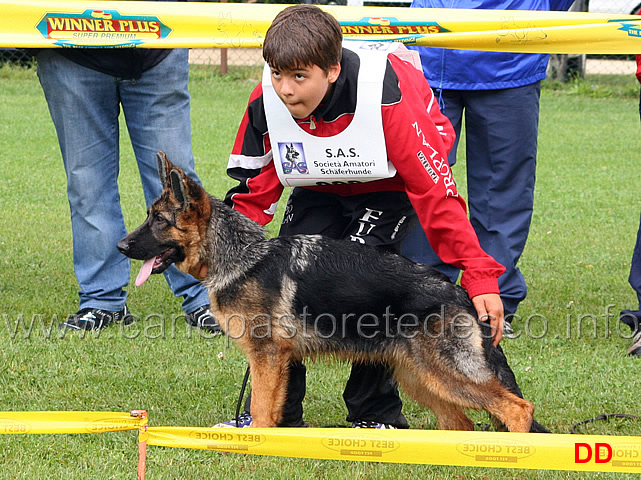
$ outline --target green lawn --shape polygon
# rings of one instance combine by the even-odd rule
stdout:
[[[207,426],[232,417],[246,364],[241,353],[223,337],[213,338],[185,326],[178,300],[172,297],[162,277],[154,277],[141,288],[130,287],[129,308],[141,319],[134,325],[83,335],[60,332],[54,326],[77,308],[77,287],[73,273],[71,242],[64,174],[55,134],[35,72],[0,69],[0,208],[0,366],[0,410],[89,410],[126,411],[139,408],[148,409],[152,425]],[[635,296],[626,281],[641,208],[641,150],[637,86],[633,78],[623,84],[601,84],[592,79],[567,86],[549,84],[542,94],[536,205],[531,234],[520,265],[531,289],[515,323],[519,338],[502,342],[526,397],[535,402],[537,419],[556,433],[569,433],[574,423],[606,413],[641,414],[639,402],[641,359],[626,357],[628,331],[618,326],[617,311],[635,306]],[[348,479],[638,478],[626,475],[484,469],[270,458],[150,446],[147,467],[149,479],[276,479]],[[135,432],[95,435],[0,435],[0,479],[98,478],[134,478],[137,459]],[[199,174],[209,192],[220,197],[233,184],[225,175],[225,164],[249,93],[259,76],[250,70],[224,79],[200,68],[192,74],[194,149]],[[340,395],[349,370],[346,365],[320,361],[309,367],[305,419],[312,426],[344,424],[345,409]],[[129,227],[135,227],[146,217],[132,151],[123,130],[121,194]],[[582,426],[583,433],[641,436],[641,421],[617,420]],[[435,428],[434,416],[407,399],[405,412],[413,428]],[[453,169],[464,192],[463,161]],[[473,413],[475,421],[486,423],[485,414]]]

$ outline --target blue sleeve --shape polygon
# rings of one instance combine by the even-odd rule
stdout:
[[[551,0],[550,3],[550,10],[557,11],[567,11],[571,6],[574,2],[574,0]]]

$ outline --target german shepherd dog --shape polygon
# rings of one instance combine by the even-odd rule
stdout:
[[[374,362],[387,364],[404,392],[433,411],[440,429],[472,430],[474,426],[463,409],[486,409],[497,428],[515,432],[529,432],[533,421],[533,405],[521,397],[519,388],[501,350],[493,346],[490,326],[480,321],[466,292],[432,268],[378,248],[312,235],[301,235],[266,239],[263,227],[211,196],[159,152],[158,163],[163,193],[150,207],[146,222],[118,243],[119,250],[128,257],[145,261],[136,284],[140,284],[152,273],[161,273],[172,264],[202,281],[208,289],[211,309],[225,333],[235,341],[248,358],[251,375],[253,427],[272,427],[278,424],[285,399],[289,363],[308,357],[327,355],[349,361]]]

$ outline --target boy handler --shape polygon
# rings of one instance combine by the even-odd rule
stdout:
[[[461,285],[466,289],[481,319],[491,322],[495,345],[501,340],[504,317],[497,279],[506,269],[483,251],[466,214],[466,205],[457,190],[446,158],[456,138],[449,120],[439,111],[436,100],[421,71],[394,54],[400,45],[391,43],[347,42],[344,48],[341,27],[334,17],[313,5],[302,4],[286,8],[277,15],[265,37],[263,52],[266,65],[262,83],[253,90],[228,163],[228,174],[241,183],[226,195],[226,203],[262,225],[271,221],[284,186],[293,186],[279,235],[316,234],[363,243],[399,252],[400,243],[418,219],[440,258],[462,269]],[[343,395],[348,411],[348,419],[354,427],[383,428],[408,428],[397,389],[385,365],[354,364]],[[304,426],[302,403],[305,393],[305,366],[301,363],[291,365],[288,394],[280,426]],[[250,426],[249,399],[238,426]],[[217,426],[236,426],[233,420]]]

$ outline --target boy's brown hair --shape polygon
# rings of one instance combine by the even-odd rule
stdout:
[[[327,73],[331,66],[340,63],[342,56],[342,31],[339,23],[332,15],[311,4],[300,4],[283,9],[276,17],[266,33],[263,49],[263,57],[270,67],[276,70],[290,71],[297,68],[315,65]]]

